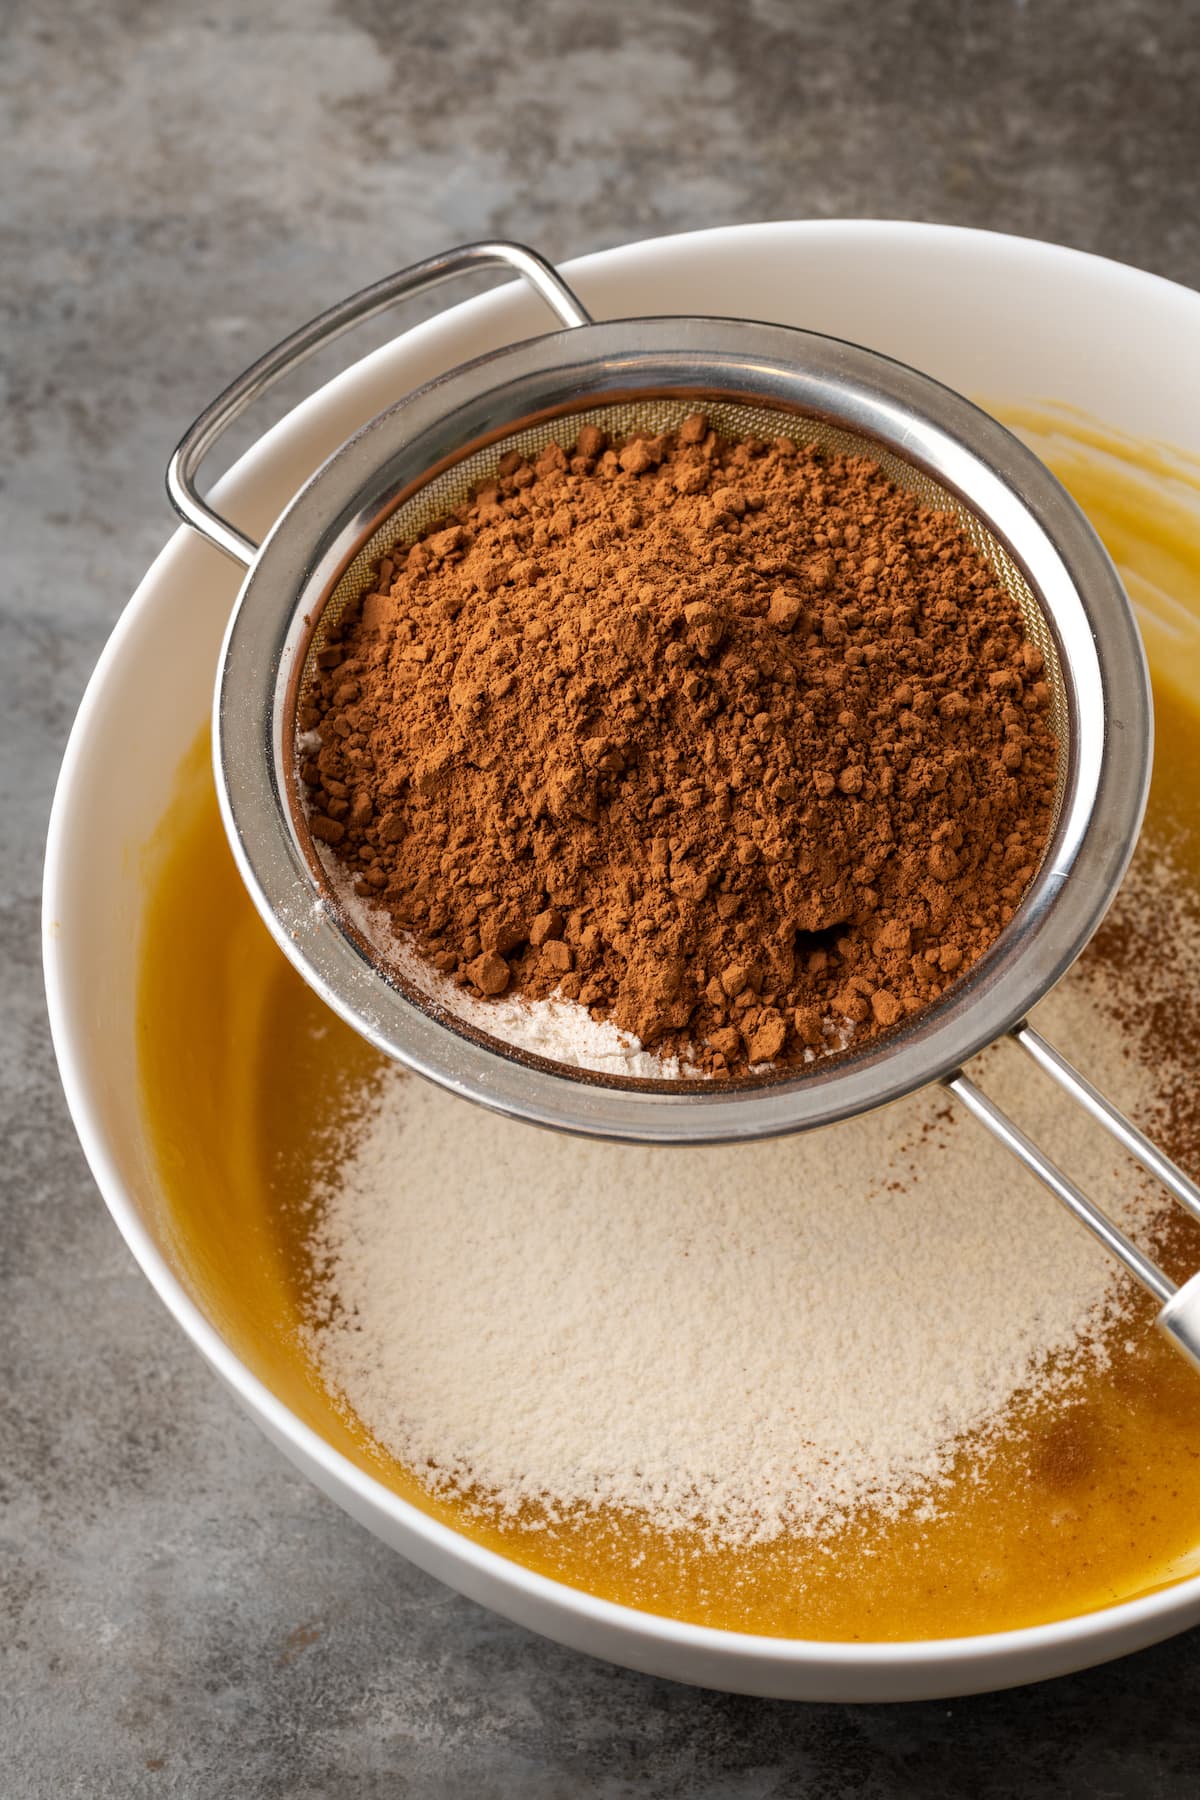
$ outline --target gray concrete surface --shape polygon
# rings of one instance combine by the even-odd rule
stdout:
[[[171,526],[160,491],[164,455],[200,402],[272,338],[352,286],[457,239],[504,231],[564,255],[643,235],[747,218],[852,215],[923,217],[1040,235],[1115,256],[1200,287],[1198,24],[1191,0],[1099,0],[1098,4],[740,0],[447,6],[443,0],[200,0],[196,5],[45,0],[7,11],[0,57],[3,591],[0,604],[5,859],[0,910],[3,1184],[0,1253],[0,1793],[4,1800],[161,1796],[374,1800],[384,1796],[738,1800],[850,1796],[1194,1796],[1200,1755],[1200,1634],[1040,1689],[950,1704],[873,1710],[767,1704],[686,1690],[591,1663],[496,1620],[402,1564],[293,1474],[218,1389],[132,1265],[93,1188],[65,1114],[44,1023],[36,911],[44,826],[58,760],[85,678],[123,602]]]

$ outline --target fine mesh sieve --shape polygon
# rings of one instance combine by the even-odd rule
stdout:
[[[595,323],[550,265],[520,246],[491,243],[449,252],[353,296],[267,353],[199,418],[172,458],[167,486],[182,517],[249,569],[223,648],[214,709],[214,761],[225,824],[244,880],[277,941],[313,987],[375,1046],[455,1092],[533,1123],[610,1138],[659,1143],[742,1141],[834,1123],[939,1080],[1018,1156],[1161,1303],[1163,1330],[1200,1364],[1200,1275],[1178,1289],[962,1072],[962,1064],[1005,1032],[1199,1218],[1200,1190],[1025,1023],[1025,1014],[1071,964],[1098,924],[1129,862],[1148,789],[1152,724],[1148,680],[1136,624],[1114,568],[1081,513],[1047,469],[998,423],[937,382],[881,355],[818,334],[745,320],[658,317]],[[700,405],[721,434],[775,436],[869,457],[925,504],[952,513],[1020,609],[1027,635],[1043,652],[1059,755],[1053,824],[1041,862],[1014,916],[990,950],[923,1012],[870,1044],[796,1068],[725,1081],[643,1079],[567,1067],[500,1040],[454,1010],[454,991],[340,894],[307,827],[298,774],[297,714],[322,645],[379,558],[443,516],[511,450],[571,440],[585,422],[617,433],[666,430]],[[468,267],[499,263],[518,271],[553,309],[564,329],[508,346],[452,370],[377,416],[331,457],[294,498],[259,548],[211,509],[195,489],[197,465],[228,424],[287,369],[361,320]]]

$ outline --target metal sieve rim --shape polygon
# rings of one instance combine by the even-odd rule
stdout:
[[[1102,917],[1133,851],[1148,782],[1151,723],[1148,677],[1132,612],[1115,571],[1090,526],[1051,473],[1003,427],[941,384],[883,356],[815,333],[745,321],[655,317],[582,326],[496,351],[435,381],[381,414],[331,457],[287,508],[259,552],[229,625],[215,701],[214,746],[222,813],[243,876],[277,943],[334,1010],[386,1053],[465,1097],[527,1120],[595,1136],[657,1142],[738,1141],[812,1128],[886,1103],[947,1074],[1017,1022],[1073,961]],[[557,1067],[435,1018],[375,972],[355,931],[329,907],[291,816],[292,718],[297,672],[313,619],[357,550],[402,496],[441,464],[550,413],[579,410],[632,392],[702,399],[719,393],[838,425],[901,455],[981,516],[1039,598],[1063,664],[1070,728],[1064,801],[1046,856],[1012,923],[971,972],[906,1027],[859,1053],[760,1084],[621,1083]]]

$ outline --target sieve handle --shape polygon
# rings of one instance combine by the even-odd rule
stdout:
[[[1178,1287],[961,1069],[944,1078],[943,1083],[977,1121],[1050,1190],[1085,1229],[1161,1304],[1155,1323],[1172,1344],[1200,1370],[1200,1272]],[[1118,1109],[1033,1028],[1023,1021],[1008,1034],[1053,1081],[1199,1220],[1200,1188]]]
[[[181,517],[214,545],[247,568],[252,567],[259,547],[207,503],[196,487],[196,477],[201,462],[230,425],[285,374],[356,325],[369,320],[395,304],[465,272],[481,267],[502,266],[520,275],[546,303],[563,326],[576,327],[592,323],[591,316],[551,264],[526,246],[499,240],[467,244],[426,259],[360,290],[289,335],[249,367],[200,414],[180,441],[167,467],[166,483],[170,500]]]

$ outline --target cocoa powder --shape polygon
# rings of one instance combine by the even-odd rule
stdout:
[[[718,1075],[799,1061],[895,1027],[961,976],[1004,928],[1035,868],[1052,819],[1056,753],[1039,650],[1025,639],[1019,612],[951,516],[926,509],[867,460],[820,453],[785,440],[723,442],[698,413],[672,433],[611,444],[590,425],[568,449],[553,443],[532,461],[510,452],[497,474],[397,560],[383,560],[370,591],[343,616],[300,720],[310,824],[354,884],[443,973],[479,994],[566,995],[660,1049]]]

